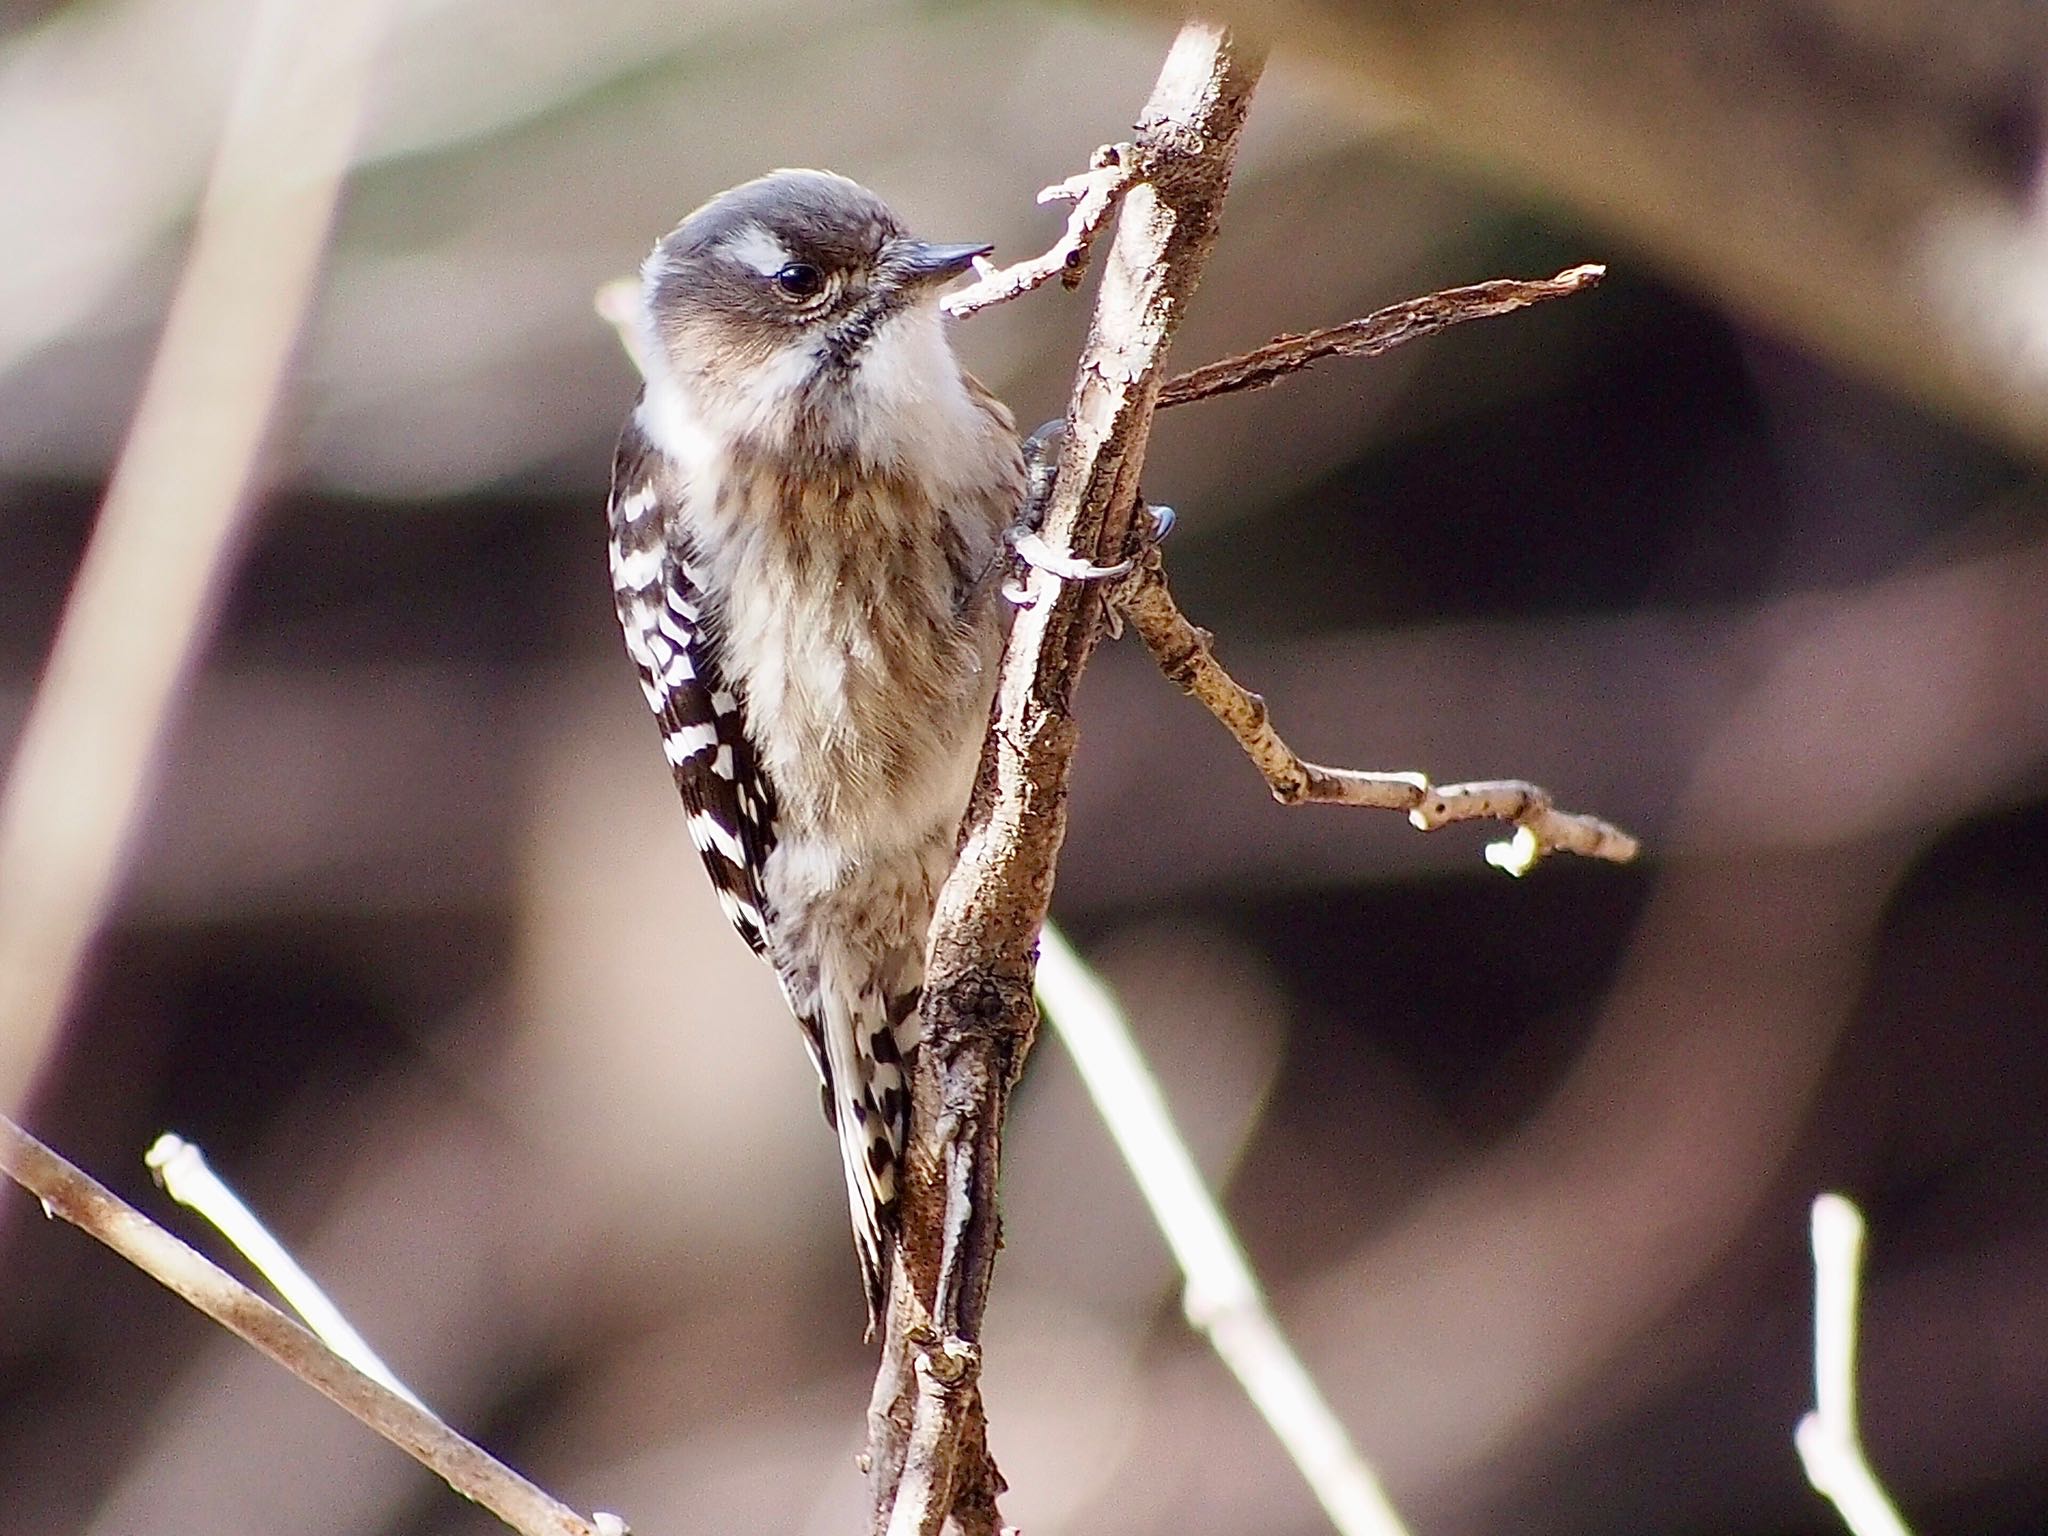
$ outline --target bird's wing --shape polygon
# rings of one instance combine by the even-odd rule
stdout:
[[[722,674],[716,636],[706,624],[705,604],[676,505],[673,471],[639,426],[636,413],[622,432],[614,462],[609,510],[611,570],[618,617],[688,816],[689,833],[729,921],[757,954],[767,954],[769,910],[761,886],[763,865],[775,842],[776,799],[746,732],[743,699]]]

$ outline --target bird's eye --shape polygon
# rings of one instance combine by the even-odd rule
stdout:
[[[823,290],[825,283],[823,274],[817,266],[803,262],[792,262],[782,267],[775,275],[773,280],[781,294],[790,299],[800,301],[814,298]]]

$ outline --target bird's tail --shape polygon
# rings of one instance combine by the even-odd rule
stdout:
[[[885,1305],[907,1129],[910,1087],[909,1062],[916,1045],[918,988],[904,990],[869,984],[854,988],[821,987],[813,1008],[802,1016],[822,1076],[825,1115],[837,1134],[854,1242],[862,1273],[871,1335]]]

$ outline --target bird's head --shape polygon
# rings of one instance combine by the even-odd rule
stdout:
[[[911,237],[879,198],[845,177],[814,170],[780,170],[726,191],[698,208],[656,246],[643,268],[644,338],[652,363],[689,397],[695,410],[743,433],[772,438],[796,429],[852,436],[867,416],[929,407],[957,386],[958,368],[940,330],[938,290],[991,248],[984,244],[934,244]]]

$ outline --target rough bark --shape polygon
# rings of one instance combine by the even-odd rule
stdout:
[[[960,861],[941,896],[932,930],[899,1249],[870,1424],[868,1464],[875,1532],[936,1532],[950,1512],[963,1533],[994,1533],[1001,1479],[989,1454],[978,1388],[978,1341],[1000,1229],[995,1199],[1003,1115],[1037,1027],[1032,971],[1065,828],[1068,771],[1075,744],[1073,692],[1103,624],[1104,596],[1097,584],[1067,583],[1037,570],[1005,655],[989,742],[964,829]],[[1050,546],[1107,564],[1119,559],[1129,541],[1141,467],[1170,342],[1214,241],[1239,138],[1262,60],[1215,28],[1191,23],[1180,32],[1137,127],[1138,180],[1126,194],[1070,404],[1043,532]]]

